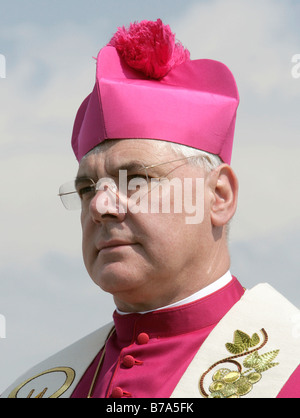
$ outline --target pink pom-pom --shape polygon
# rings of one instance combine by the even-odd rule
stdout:
[[[175,35],[171,31],[169,25],[164,25],[159,18],[156,22],[148,21],[143,21],[139,23],[130,24],[129,30],[124,27],[120,28],[112,38],[109,44],[115,47],[121,56],[129,66],[143,73],[150,78],[159,79],[163,77],[174,67],[190,59],[190,54],[188,50],[184,48],[180,42],[176,42]]]

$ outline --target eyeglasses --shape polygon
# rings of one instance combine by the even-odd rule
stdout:
[[[163,177],[156,177],[149,175],[149,170],[158,167],[176,162],[197,158],[197,156],[189,156],[161,163],[145,166],[143,162],[136,160],[132,163],[127,164],[125,170],[120,168],[119,172],[118,185],[116,183],[113,178],[100,178],[96,183],[93,179],[86,177],[81,177],[62,185],[59,189],[59,196],[64,206],[68,210],[77,210],[82,208],[83,204],[89,203],[91,201],[98,191],[109,191],[116,195],[119,199],[128,199],[138,190],[139,192],[143,191],[148,192],[152,186],[162,181]],[[181,166],[176,166],[164,176],[169,174]]]

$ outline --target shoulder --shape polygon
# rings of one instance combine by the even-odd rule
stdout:
[[[49,397],[69,397],[87,368],[104,344],[113,324],[110,323],[86,336],[32,368],[14,382],[1,396],[2,398],[15,397],[21,398],[42,396]]]
[[[251,398],[273,398],[278,396],[284,386],[288,384],[285,394],[293,394],[291,390],[300,377],[298,368],[300,361],[300,331],[299,310],[283,296],[268,284],[259,284],[252,289],[246,291],[242,297],[223,318],[213,330],[203,344],[186,371],[171,397],[190,397],[209,396],[214,374],[222,367],[244,376],[252,371],[258,380],[249,384],[249,390],[241,395]],[[199,381],[201,390],[199,394]]]

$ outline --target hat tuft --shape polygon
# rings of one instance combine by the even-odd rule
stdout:
[[[156,22],[146,21],[132,23],[127,30],[124,26],[118,30],[108,44],[114,46],[120,55],[130,67],[143,73],[148,77],[155,79],[160,79],[167,75],[170,70],[176,66],[190,59],[190,54],[188,50],[184,48],[180,42],[176,42],[175,37],[171,30],[169,25],[164,25],[160,18]]]

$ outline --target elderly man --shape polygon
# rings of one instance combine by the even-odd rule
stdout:
[[[131,24],[129,29],[120,28],[108,45],[100,51],[97,60],[97,74],[95,88],[80,107],[74,125],[72,146],[80,165],[75,182],[62,186],[59,193],[67,209],[80,208],[83,234],[83,256],[86,268],[93,281],[103,290],[112,294],[116,305],[113,322],[35,367],[8,389],[3,396],[13,397],[132,398],[179,398],[300,397],[299,338],[293,321],[299,311],[268,285],[260,285],[247,292],[230,272],[230,258],[227,242],[228,225],[237,207],[238,181],[230,165],[236,113],[239,97],[233,76],[223,64],[210,60],[190,60],[189,53],[175,38],[169,27],[158,21]]]

